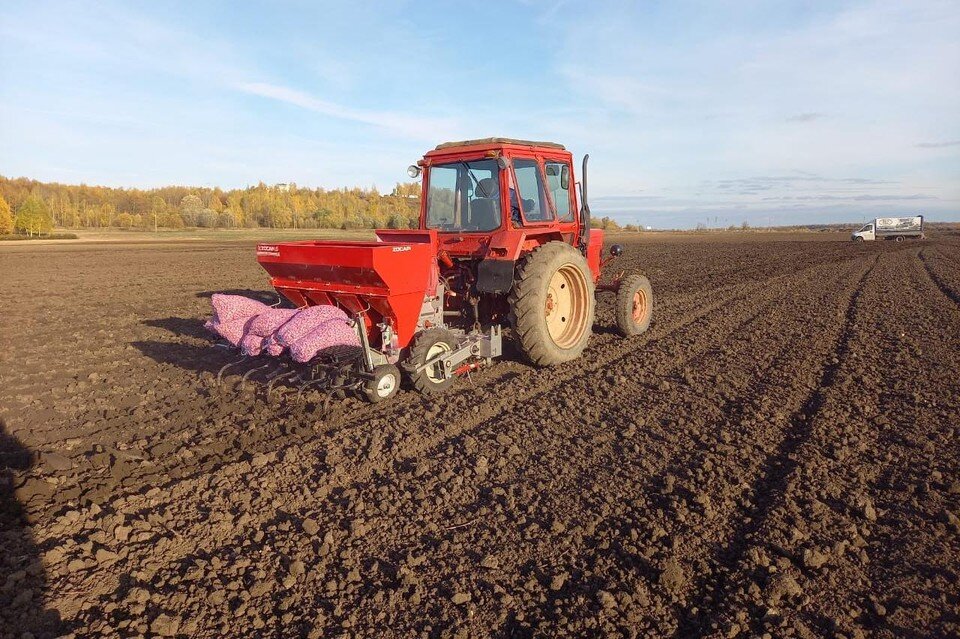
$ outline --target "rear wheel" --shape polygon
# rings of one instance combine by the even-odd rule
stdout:
[[[894,240],[898,243],[900,243],[904,241],[904,237],[902,236],[897,236]]]
[[[653,307],[653,293],[651,284],[645,276],[636,273],[627,275],[621,279],[615,303],[615,312],[617,328],[621,334],[626,337],[641,334],[647,330],[651,322]]]
[[[366,398],[373,403],[377,403],[388,399],[396,394],[400,385],[400,373],[396,366],[389,364],[383,364],[375,367],[372,372],[373,378],[366,381],[363,388]]]
[[[417,391],[427,394],[441,392],[449,388],[454,383],[455,377],[445,378],[438,365],[434,364],[417,371],[420,366],[456,349],[457,341],[455,336],[447,329],[433,328],[425,331],[416,337],[410,351],[409,365],[410,369],[409,377],[412,384]]]
[[[526,257],[519,268],[510,299],[511,317],[517,340],[525,357],[535,364],[548,366],[578,358],[586,346],[592,331],[595,304],[593,280],[584,256],[571,246],[561,242],[549,242],[536,249]]]

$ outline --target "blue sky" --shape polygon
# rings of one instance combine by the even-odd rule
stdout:
[[[874,215],[923,212],[931,219],[960,220],[960,6],[957,2],[532,2],[188,2],[6,2],[0,8],[0,174],[63,182],[145,187],[172,184],[235,187],[263,181],[327,187],[376,185],[384,190],[405,179],[405,167],[441,140],[499,135],[560,141],[578,156],[590,152],[593,212],[663,228],[748,222],[755,225],[861,220]]]

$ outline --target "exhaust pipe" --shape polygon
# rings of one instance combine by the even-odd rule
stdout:
[[[582,227],[580,237],[581,250],[586,256],[590,235],[590,210],[588,202],[588,184],[587,173],[589,154],[585,154],[582,161],[581,182],[581,208],[580,215]]]

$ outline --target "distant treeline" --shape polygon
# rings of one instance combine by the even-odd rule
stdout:
[[[48,234],[53,228],[80,229],[86,228],[171,229],[190,227],[221,228],[329,228],[349,229],[372,228],[415,228],[418,224],[420,187],[419,183],[397,183],[389,194],[381,194],[375,187],[330,190],[301,188],[294,184],[268,185],[262,183],[248,188],[225,191],[221,189],[172,186],[146,190],[40,182],[24,178],[11,179],[0,176],[0,235],[15,232],[29,235]],[[619,231],[617,222],[608,217],[592,220],[592,226]],[[626,225],[626,230],[640,230],[634,225]]]
[[[173,186],[146,190],[39,182],[24,178],[11,179],[0,176],[0,235],[13,230],[26,234],[49,233],[52,228],[182,228],[186,227],[229,228],[405,228],[418,225],[420,184],[415,183],[397,184],[389,194],[382,194],[374,187],[330,190],[301,188],[293,184],[269,186],[262,183],[245,189],[229,190]]]

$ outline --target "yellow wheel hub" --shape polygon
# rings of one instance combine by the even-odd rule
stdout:
[[[584,331],[590,329],[586,325],[589,307],[588,286],[584,273],[575,264],[567,264],[560,267],[553,275],[549,283],[545,304],[544,313],[549,335],[556,345],[561,348],[570,348],[578,342]]]

